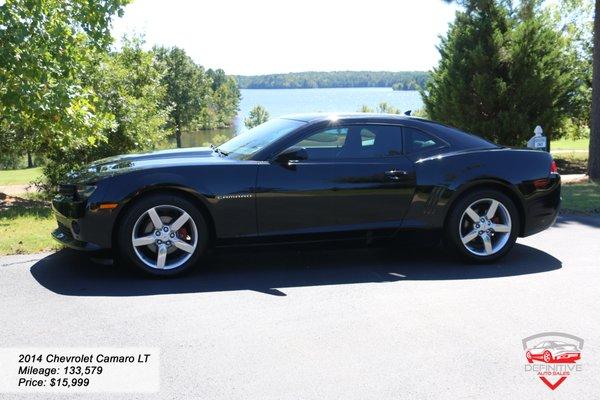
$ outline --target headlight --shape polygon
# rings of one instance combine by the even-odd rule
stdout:
[[[82,200],[85,200],[89,198],[93,193],[96,190],[97,186],[90,185],[80,186],[78,184],[77,189],[77,197]]]

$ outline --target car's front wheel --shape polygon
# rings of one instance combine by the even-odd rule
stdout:
[[[446,233],[446,241],[465,259],[478,262],[487,262],[495,260],[505,255],[513,246],[517,238],[519,223],[519,216],[513,201],[500,191],[491,190],[477,190],[468,194],[457,201],[450,213],[445,229]]]
[[[158,276],[172,276],[180,274],[192,268],[206,249],[208,241],[208,232],[206,223],[202,214],[193,203],[185,198],[168,194],[153,194],[141,199],[132,205],[121,222],[118,232],[117,249],[121,260],[148,274]]]

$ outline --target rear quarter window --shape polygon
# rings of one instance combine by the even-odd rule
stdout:
[[[408,127],[402,127],[403,131],[404,139],[405,143],[406,153],[415,153],[423,151],[436,149],[447,146],[447,144],[439,138],[417,129]]]

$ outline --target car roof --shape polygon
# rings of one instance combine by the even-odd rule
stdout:
[[[358,112],[352,113],[300,113],[281,116],[281,118],[290,119],[306,122],[319,122],[324,121],[347,120],[375,120],[379,121],[386,120],[403,120],[411,117],[404,115],[377,113],[362,113]]]
[[[285,115],[279,118],[294,120],[304,122],[311,124],[316,124],[329,121],[334,122],[394,123],[400,123],[408,127],[416,128],[435,135],[447,142],[455,149],[486,148],[497,148],[499,146],[480,137],[440,123],[423,118],[396,114],[374,113],[366,113],[356,112],[354,113],[309,113],[291,114]]]

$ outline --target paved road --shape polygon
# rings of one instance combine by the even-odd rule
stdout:
[[[562,218],[553,229],[520,241],[508,258],[495,265],[471,266],[450,261],[436,250],[422,254],[406,249],[349,249],[221,254],[212,256],[212,268],[178,280],[146,280],[111,266],[95,264],[75,253],[64,251],[51,255],[0,257],[0,337],[4,347],[45,346],[144,346],[161,348],[161,392],[155,395],[127,395],[122,398],[287,399],[367,399],[434,398],[465,399],[600,398],[600,219]],[[552,392],[535,377],[525,374],[521,338],[544,331],[563,331],[584,338],[583,369]]]

